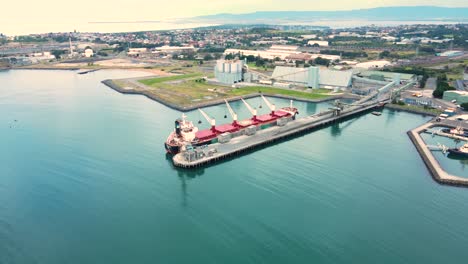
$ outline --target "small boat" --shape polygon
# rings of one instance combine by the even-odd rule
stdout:
[[[382,113],[377,111],[373,111],[375,112],[370,113],[376,116],[378,116],[382,115]]]
[[[459,156],[468,158],[468,142],[466,145],[465,143],[462,147],[456,148],[449,148],[448,151],[450,154]]]
[[[452,129],[448,128],[443,128],[441,131],[445,133],[454,135],[468,137],[468,131],[464,131],[464,130],[460,125],[459,127],[453,128]]]

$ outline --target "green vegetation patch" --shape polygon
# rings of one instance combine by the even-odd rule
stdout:
[[[293,97],[307,99],[323,99],[331,96],[327,94],[330,90],[322,89],[313,89],[312,92],[292,90],[286,89],[269,87],[257,86],[253,86],[251,87],[244,87],[230,90],[229,94],[235,96],[241,96],[255,93],[259,92],[263,93],[267,95],[280,95]]]
[[[196,78],[202,75],[199,73],[190,73],[181,75],[148,79],[139,81],[149,88],[142,88],[135,85],[130,82],[123,80],[116,82],[119,86],[132,88],[134,91],[151,94],[154,97],[169,103],[183,107],[191,107],[221,99],[242,96],[246,96],[260,92],[266,95],[286,96],[295,98],[316,100],[329,97],[329,90],[324,89],[302,90],[294,90],[270,87],[256,86],[251,86],[238,88],[209,84],[203,78]],[[177,82],[171,82],[176,80],[181,80]]]

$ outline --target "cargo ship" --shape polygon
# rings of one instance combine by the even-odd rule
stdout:
[[[227,135],[231,138],[250,133],[250,131],[256,131],[280,124],[284,121],[290,119],[295,120],[296,115],[299,114],[297,108],[293,107],[293,101],[290,102],[290,106],[281,108],[277,110],[274,104],[271,104],[262,94],[261,97],[272,112],[257,117],[257,110],[250,106],[245,100],[241,98],[242,101],[252,115],[251,118],[239,121],[237,119],[237,115],[230,106],[227,100],[224,101],[234,122],[220,125],[216,125],[215,119],[212,118],[201,109],[197,109],[211,125],[210,129],[200,130],[183,114],[181,118],[175,120],[175,126],[174,131],[170,133],[164,145],[167,152],[174,155],[180,152],[183,147],[188,146],[199,146],[212,144],[217,142]]]

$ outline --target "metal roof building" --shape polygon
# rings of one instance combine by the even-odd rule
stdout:
[[[395,79],[395,75],[398,74],[401,81],[405,81],[407,82],[416,78],[416,75],[413,74],[399,73],[394,72],[376,71],[356,69],[355,68],[354,73],[357,75],[365,78],[386,81],[392,81]]]
[[[276,80],[290,82],[309,87],[316,88],[328,88],[332,89],[337,88],[346,88],[351,86],[352,80],[352,71],[338,71],[315,67],[301,68],[286,67],[282,66],[277,66],[272,74],[272,78]]]

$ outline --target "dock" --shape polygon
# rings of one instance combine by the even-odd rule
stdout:
[[[356,105],[345,109],[338,114],[333,110],[326,111],[294,120],[287,123],[283,126],[277,126],[257,131],[254,136],[243,135],[233,138],[228,143],[216,143],[205,146],[203,150],[203,157],[192,160],[188,160],[183,153],[176,154],[173,158],[173,162],[175,166],[183,168],[194,168],[199,167],[225,159],[231,157],[235,156],[244,152],[253,150],[263,145],[269,144],[295,135],[320,128],[345,119],[373,110],[382,106],[382,102],[370,102],[367,99],[359,101],[362,105]]]
[[[425,132],[434,127],[440,126],[445,127],[454,128],[461,125],[464,129],[468,129],[468,125],[467,122],[462,123],[454,120],[443,120],[440,122],[436,122],[435,120],[431,120],[431,121],[425,124],[407,132],[409,137],[415,146],[417,150],[424,162],[434,180],[439,183],[447,185],[464,187],[468,187],[468,178],[465,178],[458,176],[450,174],[443,169],[437,160],[432,153],[429,145],[428,147],[420,135],[420,134]],[[447,136],[446,133],[440,132],[439,133],[445,134],[441,136]]]

